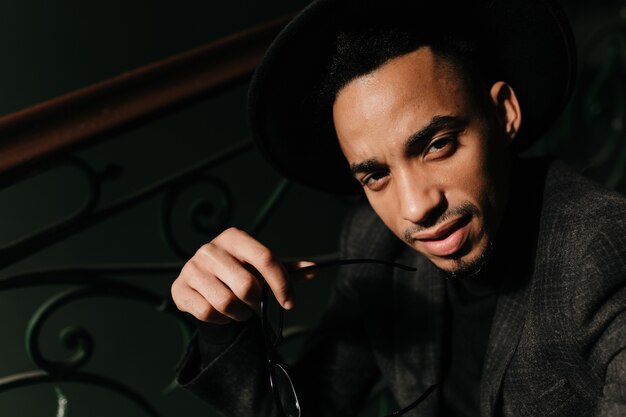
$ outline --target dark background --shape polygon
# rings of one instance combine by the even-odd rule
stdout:
[[[0,115],[4,115],[233,33],[277,16],[299,10],[307,1],[184,1],[179,3],[150,0],[95,2],[25,0],[0,4]],[[579,84],[570,106],[554,129],[528,153],[535,154],[557,154],[588,176],[626,193],[626,152],[624,119],[626,112],[626,1],[572,2],[564,4],[577,36],[580,57]],[[210,407],[180,389],[164,397],[159,392],[172,380],[175,364],[184,348],[175,320],[142,303],[111,298],[89,298],[65,306],[46,323],[41,338],[44,355],[64,360],[70,354],[57,342],[57,333],[67,325],[80,325],[90,330],[95,342],[95,354],[83,369],[119,380],[145,397],[165,416],[214,416]],[[245,84],[216,97],[77,153],[79,157],[98,170],[114,164],[124,167],[120,178],[105,185],[103,199],[112,201],[186,167],[200,159],[248,137],[245,116]],[[146,263],[180,261],[163,239],[159,226],[161,199],[157,197],[52,246],[0,271],[1,279],[29,270],[77,265]],[[294,185],[257,237],[283,257],[305,257],[335,251],[338,227],[349,202]],[[64,216],[79,206],[88,192],[86,181],[71,168],[60,168],[0,190],[0,247]],[[210,174],[227,185],[235,203],[225,224],[249,229],[253,219],[280,179],[253,149],[212,170]],[[41,304],[65,286],[29,288],[0,293],[0,378],[36,368],[23,349],[27,322]],[[65,382],[60,386],[69,399],[69,416],[141,416],[143,412],[124,397],[101,388]],[[52,385],[42,385],[0,393],[0,416],[56,415],[56,401]],[[178,238],[189,251],[212,237],[196,233],[187,218],[188,206],[200,197],[214,198],[215,185],[190,186],[177,204],[172,221]],[[323,274],[319,281],[298,288],[298,306],[289,318],[296,322],[313,323],[326,302],[327,287],[333,273]],[[129,275],[120,278],[167,296],[173,274]]]

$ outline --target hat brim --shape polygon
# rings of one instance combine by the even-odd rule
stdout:
[[[251,81],[248,99],[248,115],[252,135],[264,157],[284,176],[299,183],[332,193],[349,194],[359,192],[359,188],[349,172],[348,165],[339,147],[330,114],[320,114],[317,90],[327,70],[337,33],[355,17],[354,9],[363,5],[363,1],[337,0],[317,0],[304,9],[285,27],[270,46]],[[569,23],[561,8],[551,0],[511,0],[503,1],[481,0],[472,3],[472,24],[483,33],[482,39],[488,39],[490,56],[498,70],[498,78],[509,83],[516,93],[523,113],[522,140],[514,142],[517,150],[522,150],[539,138],[553,123],[562,111],[572,94],[576,71],[576,57],[575,44]],[[444,25],[448,16],[429,16],[424,14],[434,13],[425,1],[403,1],[403,7],[409,7],[411,13],[420,13],[419,19],[443,19]],[[455,11],[455,1],[448,1],[447,11]],[[407,13],[406,9],[397,13]]]

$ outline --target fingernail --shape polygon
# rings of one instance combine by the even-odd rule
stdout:
[[[283,304],[283,308],[287,310],[291,310],[292,309],[294,304],[293,301],[289,300],[285,300]]]

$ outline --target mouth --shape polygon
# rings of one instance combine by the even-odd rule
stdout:
[[[464,216],[439,226],[435,231],[418,234],[413,238],[417,241],[425,248],[426,252],[435,256],[442,257],[453,255],[462,249],[469,235],[471,216]]]

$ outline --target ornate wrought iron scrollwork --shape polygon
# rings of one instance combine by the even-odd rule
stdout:
[[[135,403],[149,415],[158,416],[156,410],[143,398],[137,393],[124,385],[109,378],[84,372],[80,368],[91,358],[93,351],[93,340],[89,332],[82,327],[70,326],[62,329],[59,335],[61,343],[73,354],[66,360],[52,360],[45,357],[41,350],[40,337],[41,331],[45,323],[55,312],[73,302],[92,297],[113,297],[117,299],[123,298],[151,304],[159,313],[170,314],[177,319],[184,345],[189,342],[194,325],[173,306],[170,300],[143,288],[110,278],[104,275],[115,275],[169,273],[179,270],[180,265],[176,264],[166,265],[82,268],[73,268],[36,272],[16,276],[0,281],[0,292],[40,285],[82,285],[78,287],[65,290],[55,295],[37,309],[30,320],[26,334],[26,344],[29,355],[39,370],[21,373],[0,379],[0,392],[25,386],[47,383],[72,382],[80,382],[109,389],[125,397]],[[176,383],[171,383],[164,391],[170,391]]]
[[[150,304],[159,311],[175,316],[179,325],[184,346],[189,343],[194,326],[188,317],[179,312],[166,297],[111,277],[163,274],[176,275],[183,264],[170,264],[75,267],[44,270],[19,274],[0,280],[0,292],[46,285],[62,285],[66,288],[50,298],[37,309],[31,318],[26,333],[26,349],[37,370],[0,378],[0,392],[29,385],[79,382],[109,389],[127,398],[142,408],[148,415],[157,416],[155,409],[140,395],[123,384],[103,376],[86,373],[83,369],[93,355],[94,341],[89,331],[81,327],[72,325],[60,330],[59,341],[71,353],[67,359],[52,360],[43,353],[41,347],[41,331],[48,319],[68,304],[91,297],[125,298]],[[176,255],[186,259],[190,255],[176,235],[173,224],[176,205],[186,191],[197,186],[208,187],[209,191],[186,206],[188,213],[186,220],[195,231],[210,238],[225,227],[233,210],[232,196],[227,185],[219,179],[206,173],[210,168],[237,156],[251,148],[251,142],[245,140],[179,173],[163,179],[131,195],[108,204],[101,204],[103,182],[119,179],[123,168],[112,165],[99,172],[83,161],[72,158],[53,164],[37,172],[42,174],[55,167],[68,165],[76,168],[87,181],[87,194],[79,209],[60,221],[0,248],[0,266],[7,266],[55,243],[82,231],[97,223],[123,212],[155,196],[162,195],[161,220],[166,241]],[[282,180],[261,207],[259,214],[253,222],[250,231],[258,233],[288,190],[288,181]],[[65,415],[69,400],[55,384],[58,405],[57,416]],[[166,393],[177,387],[173,380],[163,391]]]
[[[81,174],[87,183],[86,195],[80,206],[64,218],[39,230],[26,235],[15,241],[11,242],[0,248],[0,267],[9,265],[45,247],[55,241],[59,236],[78,228],[81,222],[94,212],[100,200],[102,182],[110,178],[111,170],[100,174],[85,162],[77,158],[71,157],[42,166],[37,172],[38,176],[63,167],[71,167]]]
[[[258,234],[265,225],[268,219],[280,202],[285,196],[290,184],[289,180],[282,179],[274,189],[254,220],[250,228],[250,232],[254,235]]]
[[[94,374],[80,372],[69,375],[60,376],[58,375],[51,375],[43,371],[31,371],[5,377],[0,379],[0,393],[27,386],[32,386],[40,384],[52,384],[64,382],[75,382],[94,386],[107,389],[120,395],[134,403],[148,415],[152,417],[158,417],[160,416],[156,409],[140,395],[130,388],[114,380]],[[65,412],[67,405],[67,400],[63,397],[59,397],[59,408],[57,411],[57,417],[62,417]]]
[[[182,184],[178,184],[168,190],[163,198],[161,217],[161,225],[164,239],[175,253],[182,259],[188,259],[192,254],[191,250],[185,248],[175,233],[173,220],[176,204],[182,197],[185,192],[193,187],[201,185],[209,188],[209,192],[203,193],[201,197],[195,199],[190,205],[187,218],[195,231],[204,235],[208,241],[226,227],[231,217],[233,206],[232,197],[228,186],[217,178],[201,173],[193,181]]]
[[[207,158],[179,173],[175,174],[156,182],[133,194],[114,202],[104,205],[99,204],[101,195],[102,182],[118,178],[121,171],[120,166],[112,166],[100,173],[96,172],[90,165],[76,158],[71,158],[64,162],[51,165],[47,168],[38,172],[39,175],[52,167],[62,164],[70,164],[78,168],[88,180],[89,188],[88,195],[81,208],[62,220],[41,230],[23,237],[0,248],[0,267],[6,267],[45,248],[129,209],[171,188],[181,187],[184,183],[194,179],[201,173],[235,157],[252,148],[252,141],[245,140]]]

